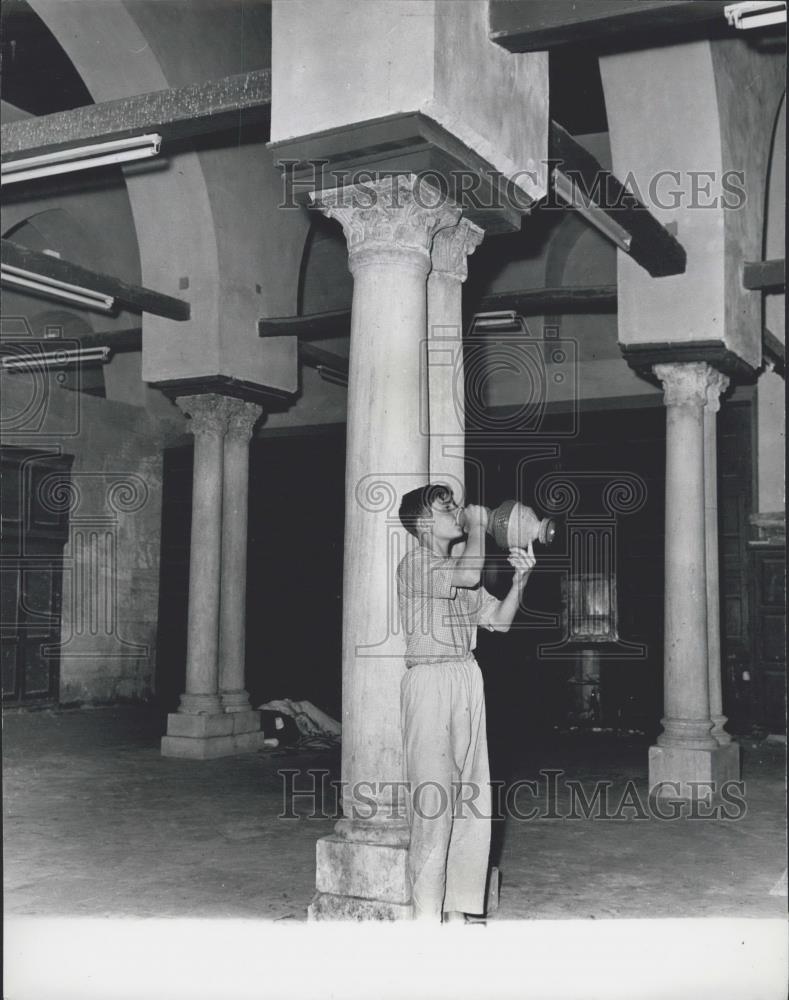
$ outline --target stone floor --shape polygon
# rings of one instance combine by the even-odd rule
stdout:
[[[146,709],[108,708],[85,711],[9,712],[4,720],[5,909],[9,916],[259,917],[272,921],[302,921],[313,892],[315,841],[334,826],[331,817],[283,820],[283,768],[325,768],[337,773],[337,752],[259,753],[215,761],[164,759],[158,751],[164,721]],[[765,743],[742,747],[747,812],[739,819],[682,818],[666,822],[650,815],[646,795],[646,746],[592,734],[561,739],[518,755],[510,778],[540,780],[537,797],[525,791],[515,803],[523,811],[537,804],[546,815],[527,821],[514,818],[496,827],[502,875],[501,903],[492,920],[635,917],[784,917],[786,896],[771,893],[786,867],[784,747]],[[607,812],[611,818],[571,818],[567,781],[580,780],[589,799],[595,781],[610,781]],[[557,769],[558,796],[544,799],[539,769]],[[616,811],[626,790],[631,797]]]

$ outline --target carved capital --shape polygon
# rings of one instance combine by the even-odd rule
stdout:
[[[706,407],[708,412],[714,414],[718,412],[720,408],[720,400],[721,396],[727,389],[730,383],[730,378],[716,369],[710,369],[707,388]]]
[[[228,421],[227,437],[248,443],[252,435],[254,427],[263,411],[260,405],[232,397],[226,397],[226,409]]]
[[[212,434],[223,436],[227,430],[228,418],[226,403],[226,397],[216,394],[199,394],[175,398],[177,406],[190,418],[188,428],[195,436],[199,434]]]
[[[436,188],[419,179],[416,175],[396,175],[373,182],[312,193],[310,197],[314,207],[330,218],[337,219],[342,225],[349,251],[349,265],[351,269],[371,263],[395,262],[429,268],[430,248],[434,236],[438,231],[457,224],[461,210]]]
[[[706,362],[690,362],[686,363],[675,363],[657,364],[653,366],[654,373],[663,385],[665,406],[686,406],[701,407],[706,404],[709,376],[712,370]]]
[[[467,259],[481,243],[484,237],[484,230],[463,217],[457,225],[437,231],[433,239],[431,254],[433,272],[448,275],[462,282],[467,278]]]

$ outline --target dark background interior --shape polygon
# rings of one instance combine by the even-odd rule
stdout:
[[[251,447],[247,608],[247,683],[254,706],[272,698],[308,699],[339,719],[341,706],[341,637],[345,427],[340,424],[318,432],[256,438]],[[484,496],[474,496],[477,471],[468,469],[469,498],[494,506],[518,492],[524,501],[534,505],[533,486],[544,472],[631,472],[641,477],[647,488],[646,504],[636,513],[616,518],[619,631],[622,639],[646,645],[646,659],[602,662],[602,724],[635,729],[651,739],[658,731],[662,700],[662,660],[665,409],[660,407],[582,412],[577,437],[561,441],[559,457],[526,465],[528,480],[514,487],[521,451],[489,449],[470,453],[480,458],[484,471]],[[750,726],[752,691],[740,676],[751,660],[746,539],[751,505],[751,405],[729,404],[721,410],[719,429],[721,580],[723,607],[724,710],[735,732]],[[478,658],[486,677],[491,748],[501,739],[520,743],[538,740],[567,725],[573,663],[537,658],[537,645],[562,639],[560,626],[552,628],[515,628],[506,636],[479,634]],[[166,453],[158,650],[157,699],[163,709],[175,709],[184,684],[192,462],[190,446]],[[561,602],[560,572],[538,570],[528,586],[528,608],[557,614]],[[495,592],[505,592],[509,579],[491,542],[486,584]],[[592,514],[600,510],[599,489],[583,495],[578,513]],[[566,426],[565,417],[545,417],[541,431],[550,438],[551,420]],[[566,537],[561,529],[551,552],[560,552]]]

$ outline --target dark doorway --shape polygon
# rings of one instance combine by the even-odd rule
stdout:
[[[246,652],[246,683],[254,706],[275,698],[308,699],[337,718],[341,708],[341,637],[344,506],[345,426],[331,429],[255,439],[250,445],[250,469]],[[176,710],[185,682],[193,448],[188,445],[165,452],[156,695],[159,706],[166,711]]]
[[[339,719],[341,708],[342,583],[344,514],[345,425],[318,432],[258,439],[252,443],[250,476],[249,557],[247,601],[247,681],[253,705],[275,698],[307,699]]]

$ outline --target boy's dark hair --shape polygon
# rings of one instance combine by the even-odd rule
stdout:
[[[452,489],[445,483],[434,483],[415,489],[403,495],[398,512],[400,520],[404,528],[415,537],[417,537],[417,521],[422,517],[429,516],[432,511],[432,504],[437,500],[443,501],[452,499]]]

